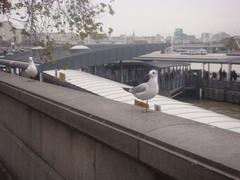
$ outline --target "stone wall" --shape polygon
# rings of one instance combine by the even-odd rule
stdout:
[[[203,180],[208,179],[215,180],[238,179],[240,175],[240,138],[239,134],[217,128],[158,112],[142,113],[139,108],[106,99],[93,95],[70,89],[19,77],[0,72],[0,157],[17,176],[19,180],[41,180],[66,179],[73,180],[77,179],[96,180],[146,180],[169,179],[173,178],[183,180]]]
[[[155,179],[156,174],[147,167],[138,163],[132,159],[130,159],[123,154],[74,129],[46,115],[2,94],[0,95],[1,103],[5,105],[1,107],[1,116],[0,137],[1,141],[0,146],[0,156],[4,158],[6,162],[10,163],[12,168],[19,178],[24,180],[31,179],[38,180],[53,179],[71,179],[75,180],[84,179],[89,180],[102,179],[104,180],[109,179],[137,179],[141,180],[148,179]],[[10,107],[14,112],[9,110]]]

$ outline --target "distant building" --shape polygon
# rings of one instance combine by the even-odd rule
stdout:
[[[203,43],[207,43],[210,42],[210,33],[202,33],[201,36],[201,40]]]
[[[50,33],[48,34],[51,39],[54,39],[57,44],[65,44],[67,42],[73,44],[77,44],[81,42],[81,38],[75,33],[73,33],[69,32],[71,33]]]
[[[133,42],[136,43],[159,43],[163,42],[163,40],[164,38],[158,34],[157,36],[149,36],[135,37]]]
[[[183,29],[181,28],[176,28],[174,33],[174,37],[177,38],[182,38],[186,35],[184,34],[183,33]]]
[[[188,35],[183,33],[183,29],[179,28],[176,28],[174,34],[174,44],[185,44],[196,43],[197,41],[196,37],[193,35]]]
[[[197,41],[196,37],[193,35],[187,35],[183,38],[182,43],[183,44],[187,44],[196,43]]]

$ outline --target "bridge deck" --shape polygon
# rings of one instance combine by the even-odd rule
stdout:
[[[147,54],[139,57],[133,58],[137,60],[152,61],[154,60],[159,61],[177,62],[200,63],[207,63],[226,64],[240,64],[240,56],[228,56],[224,54],[217,54],[199,55],[190,55],[172,54],[162,54],[158,52],[154,52],[149,54]]]

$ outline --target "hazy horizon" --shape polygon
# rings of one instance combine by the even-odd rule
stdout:
[[[239,20],[240,13],[239,9],[240,5],[240,0],[183,0],[147,0],[133,0],[129,1],[125,0],[114,0],[113,7],[115,11],[115,16],[106,16],[102,18],[103,23],[105,28],[110,27],[114,28],[113,36],[125,34],[126,35],[131,35],[134,31],[136,36],[150,36],[159,34],[166,37],[173,34],[175,28],[183,28],[184,33],[196,35],[198,38],[203,33],[207,32],[212,34],[220,32],[225,32],[231,35],[240,35],[240,18]]]
[[[107,15],[99,19],[104,25],[105,32],[108,32],[108,27],[112,27],[114,30],[111,36],[128,35],[132,35],[134,31],[136,36],[155,36],[159,34],[165,37],[173,35],[175,28],[183,28],[184,33],[200,37],[201,33],[209,33],[214,34],[220,32],[225,32],[231,35],[240,35],[240,13],[239,9],[240,5],[240,0],[180,0],[138,0],[114,0],[112,5],[115,12],[114,16]],[[92,0],[99,2],[109,0]],[[14,24],[19,25],[16,21]],[[1,15],[2,21],[4,18]]]

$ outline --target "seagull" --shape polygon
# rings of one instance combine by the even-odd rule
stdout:
[[[37,76],[38,72],[38,71],[35,64],[34,65],[33,58],[31,57],[29,57],[29,60],[27,70],[26,68],[22,75],[25,77],[31,78],[35,78]]]
[[[149,78],[149,81],[145,83],[139,84],[138,86],[131,88],[122,88],[125,90],[130,93],[131,93],[137,98],[144,101],[145,99],[148,106],[148,100],[151,99],[157,95],[159,91],[158,78],[158,71],[154,69],[152,70],[150,70],[148,74]],[[147,112],[147,107],[146,110]]]

